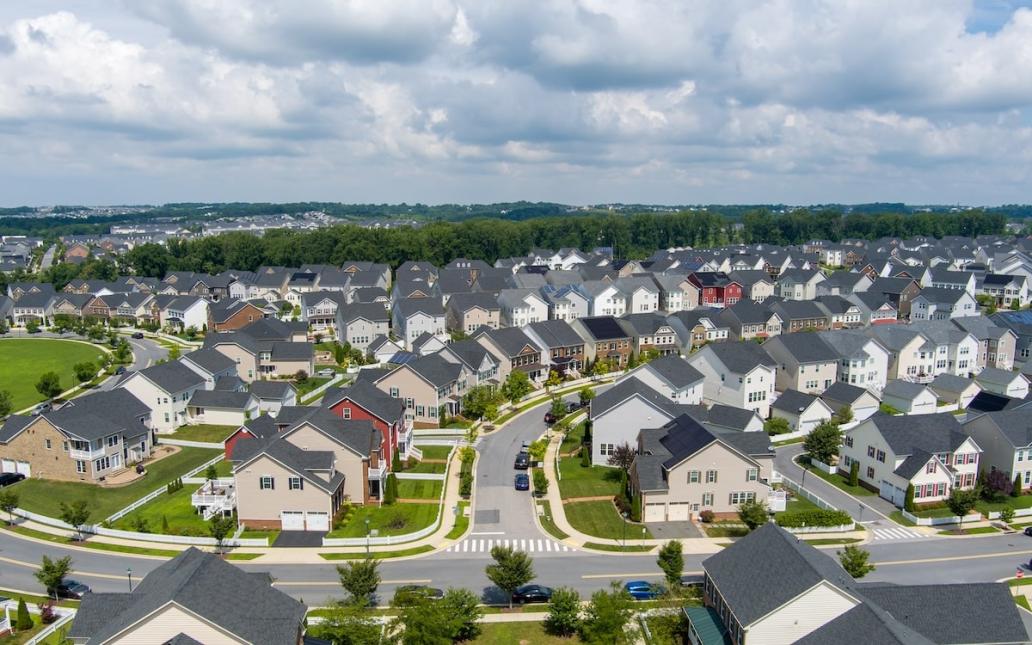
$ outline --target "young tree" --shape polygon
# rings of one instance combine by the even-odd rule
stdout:
[[[738,515],[742,522],[751,530],[753,530],[760,526],[768,520],[768,515],[766,506],[763,502],[757,501],[746,501],[739,506],[738,511]]]
[[[467,589],[448,589],[443,598],[436,603],[437,610],[449,617],[451,640],[456,641],[472,641],[481,633],[480,621],[483,617],[483,611],[480,607],[480,599]]]
[[[129,343],[125,339],[121,339],[120,341],[114,349],[114,358],[119,363],[128,363],[131,351]]]
[[[67,504],[61,501],[59,518],[63,521],[72,526],[77,532],[79,541],[83,539],[83,527],[88,523],[91,513],[88,502],[84,500],[80,500]]]
[[[1009,524],[1013,520],[1015,513],[1015,509],[1008,506],[1001,509],[1000,514],[1000,518],[1004,523]]]
[[[380,623],[363,607],[345,603],[337,603],[328,610],[319,623],[309,626],[307,633],[313,637],[325,640],[339,645],[379,645],[382,641],[382,628]]]
[[[501,387],[502,394],[511,404],[521,399],[532,391],[532,386],[528,375],[524,372],[517,370],[513,370],[509,375]]]
[[[523,551],[516,550],[507,546],[494,546],[491,551],[491,555],[495,563],[487,566],[485,571],[488,579],[507,595],[510,609],[512,606],[512,596],[517,588],[530,582],[534,577],[532,559]]]
[[[173,343],[168,352],[168,361],[174,361],[179,359],[181,355],[181,350],[179,344]]]
[[[40,330],[40,324],[38,320],[34,319],[31,319],[25,324],[26,330],[29,334],[37,334]]]
[[[625,472],[628,471],[632,464],[636,455],[636,451],[630,444],[625,442],[616,446],[607,460],[608,464],[619,468]]]
[[[59,395],[63,390],[60,381],[60,377],[56,372],[50,371],[41,375],[34,388],[43,396],[49,400]]]
[[[467,590],[461,589],[449,589],[440,600],[434,601],[424,596],[420,596],[405,604],[397,619],[391,623],[392,632],[402,631],[398,642],[408,645],[431,645],[444,644],[475,639],[480,633],[479,622],[483,615],[483,611],[476,596]]]
[[[336,569],[338,573],[341,585],[348,595],[346,600],[351,604],[365,606],[369,604],[376,591],[381,579],[378,569],[378,562],[372,558],[350,561],[343,565],[337,565]]]
[[[548,615],[544,622],[545,631],[552,635],[562,637],[571,637],[580,629],[580,596],[576,590],[568,587],[561,587],[554,590],[549,603],[549,610]]]
[[[24,598],[19,598],[15,624],[15,629],[18,631],[25,631],[31,629],[34,624],[25,602]]]
[[[590,604],[585,608],[584,617],[580,629],[580,636],[586,643],[597,644],[622,645],[633,641],[627,631],[627,626],[633,614],[633,598],[615,581],[608,590],[599,590],[592,594]]]
[[[533,481],[535,492],[540,496],[544,496],[547,492],[549,486],[549,482],[542,468],[535,468],[533,472]]]
[[[975,506],[978,500],[978,497],[975,491],[963,490],[955,487],[947,500],[947,505],[952,513],[958,516],[963,517],[967,515]]]
[[[633,495],[631,500],[630,519],[634,522],[640,522],[642,518],[641,495]]]
[[[566,415],[566,405],[559,396],[553,396],[550,411],[554,418],[558,420]]]
[[[859,462],[854,460],[850,466],[849,485],[856,488],[859,484]]]
[[[13,511],[17,508],[19,501],[18,495],[15,491],[5,488],[0,490],[0,510],[8,514],[8,525],[12,525],[14,521],[13,518]]]
[[[589,386],[585,386],[579,390],[578,394],[580,405],[583,407],[588,405],[595,397],[595,393]]]
[[[545,382],[545,388],[551,388],[555,387],[559,385],[563,382],[563,378],[558,371],[554,370],[550,370],[547,378]]]
[[[476,419],[489,418],[488,413],[493,405],[497,410],[497,395],[491,386],[484,385],[480,385],[472,388],[463,396],[463,413],[467,418]]]
[[[915,488],[913,484],[908,484],[905,494],[904,505],[904,510],[911,513],[915,512]]]
[[[664,573],[665,578],[669,586],[673,588],[680,586],[684,567],[683,548],[681,542],[676,540],[671,540],[662,546],[658,554],[657,563],[659,567]]]
[[[1010,493],[1012,497],[1018,497],[1022,494],[1023,484],[1021,473],[1016,474],[1012,483],[1012,489]]]
[[[597,360],[592,369],[592,376],[604,376],[610,372],[611,370],[610,362],[607,360],[601,359]]]
[[[844,550],[838,552],[840,562],[843,568],[855,579],[859,579],[876,569],[873,564],[868,563],[869,552],[854,545],[847,545]]]
[[[846,404],[835,414],[835,421],[839,424],[846,424],[853,420],[854,414],[850,405]]]
[[[825,421],[821,423],[808,434],[804,442],[804,449],[811,458],[829,465],[833,458],[839,454],[839,449],[842,439],[842,433],[836,424]]]
[[[233,517],[220,514],[216,514],[210,518],[208,528],[210,534],[216,541],[216,551],[221,553],[223,548],[223,541],[233,532],[236,527],[236,522]]]
[[[13,400],[9,391],[5,390],[0,390],[0,418],[8,416],[13,410]]]
[[[218,479],[218,475],[217,468],[215,464],[211,464],[206,468],[204,476],[206,480],[210,481]]]
[[[384,494],[383,503],[387,505],[392,505],[397,501],[398,491],[396,474],[390,473],[386,479],[384,487]]]
[[[791,429],[787,420],[781,417],[772,417],[764,422],[764,429],[768,435],[776,435],[788,433]]]
[[[56,596],[57,587],[61,585],[71,568],[72,562],[71,557],[67,556],[57,559],[52,559],[48,556],[44,554],[40,568],[34,574],[38,582],[46,589],[47,593]]]

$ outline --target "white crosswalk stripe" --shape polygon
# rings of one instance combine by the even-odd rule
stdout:
[[[926,536],[919,532],[904,528],[873,528],[874,540],[897,540],[922,538]]]
[[[514,549],[531,553],[568,552],[574,550],[567,546],[550,539],[490,539],[468,538],[446,548],[445,552],[468,553],[480,553],[489,554],[493,546],[510,546]]]

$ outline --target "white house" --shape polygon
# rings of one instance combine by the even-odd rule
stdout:
[[[959,409],[966,409],[974,398],[983,390],[973,379],[950,374],[940,374],[928,386],[936,395],[940,401],[944,401],[948,404],[956,404]]]
[[[394,331],[403,344],[406,350],[411,350],[413,342],[423,333],[427,333],[444,337],[446,333],[446,315],[439,299],[435,298],[403,298],[394,303],[392,313]]]
[[[946,320],[958,317],[976,315],[978,311],[977,303],[973,295],[959,289],[949,289],[930,287],[921,290],[919,294],[913,298],[911,308],[911,320]]]
[[[781,391],[792,389],[818,394],[838,380],[839,357],[837,352],[826,344],[820,337],[805,333],[781,334],[768,339],[761,346],[776,364],[777,368],[776,385]]]
[[[170,326],[180,329],[187,329],[192,327],[198,330],[204,329],[208,321],[208,302],[201,298],[193,296],[178,296],[173,298],[164,306],[159,308],[159,321],[162,327]]]
[[[188,422],[187,406],[190,399],[196,391],[205,389],[207,379],[178,360],[154,365],[137,372],[127,372],[116,387],[126,389],[151,409],[151,427],[158,432],[169,433]]]
[[[207,424],[240,426],[250,419],[258,416],[260,412],[259,400],[250,391],[205,390],[195,390],[188,403],[187,412],[187,421],[191,424]]]
[[[666,355],[639,366],[619,377],[617,383],[632,379],[638,379],[655,391],[665,395],[673,403],[699,405],[703,399],[703,375],[682,358],[675,355]]]
[[[606,315],[621,316],[626,313],[626,299],[621,291],[611,283],[600,281],[590,281],[583,283],[582,287],[589,298],[589,308],[591,316],[602,316]]]
[[[837,380],[846,383],[880,392],[887,384],[890,352],[877,340],[869,337],[859,331],[837,330],[817,332],[817,336],[838,355]]]
[[[849,406],[854,419],[858,421],[866,419],[878,412],[880,404],[880,399],[868,389],[845,383],[840,381],[834,384],[819,396],[837,415],[843,407]]]
[[[787,421],[792,431],[802,431],[809,432],[822,422],[830,420],[833,414],[832,408],[821,399],[814,395],[790,389],[782,393],[774,402],[771,407],[772,418],[782,418]]]
[[[997,368],[990,367],[984,369],[975,377],[975,381],[983,390],[1009,397],[1023,399],[1029,395],[1029,381],[1024,375],[1018,372],[1008,371]]]
[[[638,379],[633,378],[624,380],[596,396],[590,403],[589,415],[592,425],[591,461],[593,465],[607,465],[609,458],[618,446],[625,444],[636,447],[639,431],[643,428],[660,427],[687,411]]]
[[[908,415],[936,413],[938,399],[937,394],[927,387],[918,383],[898,380],[889,382],[882,392],[882,402]]]
[[[549,316],[549,308],[548,303],[535,289],[503,289],[498,296],[498,301],[501,311],[501,321],[503,326],[520,327],[533,323],[548,320]]]
[[[237,376],[237,367],[235,361],[224,354],[212,348],[206,348],[193,351],[183,355],[180,361],[183,365],[200,375],[205,381],[204,389],[210,390],[215,388],[217,383],[223,379]]]
[[[719,403],[751,410],[763,418],[768,417],[775,390],[776,364],[762,348],[753,341],[708,344],[687,358],[687,362],[704,376],[704,400],[710,403]]]

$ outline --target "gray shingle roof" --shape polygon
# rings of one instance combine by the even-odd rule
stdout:
[[[337,311],[337,319],[347,324],[359,319],[364,319],[373,322],[388,322],[390,318],[389,313],[381,303],[373,302],[366,303],[353,303],[340,306]]]
[[[8,417],[0,427],[0,443],[6,443],[20,432],[36,418],[29,415],[19,415],[15,414]]]
[[[759,419],[758,415],[750,410],[719,404],[714,404],[708,408],[704,405],[693,405],[685,406],[686,412],[708,427],[716,429],[728,429],[738,431],[744,431],[755,419]]]
[[[953,414],[945,413],[899,416],[880,414],[879,412],[865,421],[874,423],[897,456],[911,455],[915,450],[924,450],[933,454],[953,451],[968,438],[959,431],[960,425]]]
[[[700,372],[681,357],[671,354],[653,360],[638,369],[652,371],[676,389],[680,389],[696,383],[704,378]]]
[[[87,594],[80,606],[69,633],[71,638],[88,638],[90,642],[105,642],[119,632],[170,603],[175,603],[197,614],[249,643],[275,645],[295,642],[301,630],[306,608],[296,600],[216,556],[191,547],[173,559],[161,565],[146,576],[131,594]]]
[[[928,388],[922,384],[899,380],[889,381],[883,390],[883,396],[891,396],[907,400],[913,400],[922,395]]]
[[[205,390],[201,389],[194,392],[189,402],[190,406],[205,408],[221,408],[235,410],[243,410],[247,408],[252,398],[252,394],[248,392],[213,390]]]
[[[799,414],[804,411],[818,399],[816,396],[793,389],[787,389],[772,403],[772,408],[793,414]]]
[[[951,374],[944,373],[937,376],[928,386],[933,392],[940,393],[944,392],[949,393],[959,393],[965,390],[975,382],[971,379]]]
[[[346,388],[328,388],[323,397],[322,402],[323,407],[330,407],[347,398],[385,422],[394,423],[403,417],[405,407],[403,402],[390,396],[368,381],[357,381]]]
[[[433,317],[444,317],[444,311],[439,298],[403,298],[394,303],[393,307],[402,319],[406,319],[420,313]]]
[[[204,378],[178,361],[172,361],[147,367],[137,373],[170,394],[178,393],[193,387],[198,387],[204,385]]]
[[[250,390],[254,395],[260,399],[279,399],[285,397],[292,390],[296,391],[292,384],[286,381],[268,380],[253,381],[250,385]]]
[[[212,374],[217,374],[231,369],[235,369],[235,362],[227,356],[213,348],[206,348],[191,352],[183,356],[183,359],[191,362]]]
[[[491,339],[510,358],[518,356],[528,345],[536,351],[540,351],[540,349],[520,328],[511,327],[496,329],[487,329],[481,332],[476,332],[475,337],[486,336]]]
[[[924,450],[916,449],[894,470],[895,474],[908,481],[915,475],[921,471],[932,458],[932,454]]]
[[[126,389],[116,388],[111,390],[99,392],[73,399],[57,410],[43,415],[51,423],[65,432],[85,440],[97,440],[112,434],[122,434],[126,439],[146,435],[149,431],[140,419],[150,417],[150,408]]]
[[[590,419],[595,419],[605,414],[626,400],[638,396],[666,414],[669,418],[673,418],[685,411],[684,406],[680,406],[637,379],[631,378],[620,382],[596,396],[590,403]]]
[[[743,374],[750,371],[759,365],[775,368],[776,363],[759,345],[751,341],[744,342],[731,342],[710,344],[705,347],[703,351],[711,351],[727,368],[736,373]]]
[[[462,366],[448,361],[437,354],[429,354],[409,363],[400,369],[410,368],[436,387],[443,387],[457,379],[461,373]]]
[[[1019,409],[988,412],[965,422],[965,427],[972,423],[981,423],[980,419],[986,419],[990,421],[999,429],[1001,434],[1009,441],[1012,447],[1023,448],[1032,445],[1032,422],[1028,410]]]
[[[528,327],[534,331],[546,345],[545,349],[563,347],[580,346],[584,346],[584,341],[574,330],[569,323],[563,320],[548,320],[532,323]]]
[[[781,346],[800,363],[818,363],[837,362],[840,355],[819,336],[811,333],[793,333],[775,336],[764,343],[764,348],[777,346]]]

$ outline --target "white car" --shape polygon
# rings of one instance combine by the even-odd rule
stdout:
[[[335,370],[329,368],[325,368],[318,371],[317,374],[324,377],[330,377],[336,374]]]

